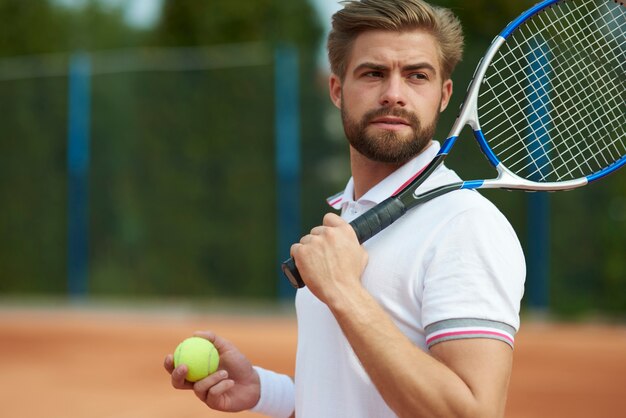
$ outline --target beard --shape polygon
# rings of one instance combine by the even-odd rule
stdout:
[[[349,116],[342,102],[341,113],[345,134],[351,146],[361,154],[372,161],[402,165],[418,155],[430,142],[434,135],[439,115],[438,112],[431,124],[423,126],[415,114],[401,108],[385,108],[375,109],[366,113],[360,121],[356,121]],[[386,116],[393,116],[403,118],[409,125],[412,133],[406,134],[387,130],[377,134],[368,133],[367,130],[372,120]]]

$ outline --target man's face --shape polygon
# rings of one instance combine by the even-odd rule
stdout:
[[[368,31],[358,36],[354,43],[343,82],[335,74],[330,77],[330,95],[335,105],[341,109],[345,133],[353,149],[371,160],[384,163],[403,164],[421,152],[432,139],[439,113],[445,109],[452,92],[452,81],[442,79],[436,39],[424,31],[395,32],[379,31]]]

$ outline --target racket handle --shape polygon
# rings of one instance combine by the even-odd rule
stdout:
[[[407,210],[405,206],[400,199],[392,196],[374,207],[355,219],[350,224],[356,232],[359,243],[363,243],[390,225],[402,216]]]
[[[387,227],[403,215],[406,211],[405,205],[398,199],[394,197],[390,197],[376,206],[355,219],[350,223],[357,236],[359,243],[363,243],[373,236]],[[290,258],[282,263],[281,267],[283,272],[294,288],[303,288],[305,285],[295,264],[294,258]]]

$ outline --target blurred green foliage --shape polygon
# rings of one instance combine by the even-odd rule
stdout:
[[[71,51],[88,51],[93,58],[90,187],[90,239],[89,290],[94,295],[272,298],[277,295],[278,261],[285,257],[276,250],[276,186],[274,162],[274,109],[272,48],[285,41],[298,47],[300,63],[302,179],[302,231],[318,224],[327,208],[323,198],[342,189],[349,173],[346,147],[337,111],[329,104],[325,77],[317,62],[323,29],[307,0],[164,0],[161,17],[153,28],[141,29],[127,25],[121,11],[102,1],[88,0],[75,8],[44,0],[0,0],[0,202],[0,294],[66,294],[67,247],[67,64]],[[619,173],[577,192],[551,194],[551,311],[571,316],[598,311],[622,316],[626,310],[626,175]],[[452,8],[463,20],[467,36],[466,56],[454,75],[456,95],[441,120],[437,138],[445,138],[475,66],[495,33],[533,2],[440,0],[438,4]],[[124,56],[102,52],[126,50],[139,63],[146,48],[182,48],[223,46],[261,41],[259,52],[268,62],[235,68],[133,71],[111,70],[112,56],[125,65]],[[467,131],[447,163],[466,178],[492,175]],[[530,246],[525,193],[485,192],[508,216],[525,246]]]

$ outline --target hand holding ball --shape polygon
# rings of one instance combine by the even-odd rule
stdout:
[[[181,342],[177,347],[174,353],[174,366],[177,367],[182,364],[186,365],[188,369],[186,380],[191,382],[195,382],[204,378],[213,373],[217,370],[219,363],[219,353],[213,344],[205,338],[197,337],[190,337]]]

